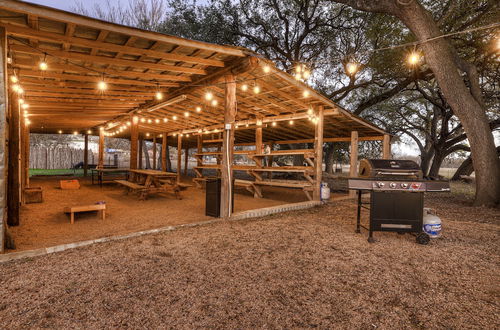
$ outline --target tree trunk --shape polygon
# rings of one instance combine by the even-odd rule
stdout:
[[[329,174],[333,174],[333,167],[335,150],[334,143],[328,143],[327,146],[325,156],[325,172]]]
[[[471,156],[468,157],[468,158],[463,161],[461,165],[460,165],[451,179],[453,181],[460,180],[462,175],[463,176],[470,176],[474,171],[474,169]],[[500,147],[499,145],[496,149],[497,153],[497,157],[500,157]]]
[[[443,161],[445,157],[444,155],[438,152],[437,151],[434,155],[432,162],[432,164],[428,173],[428,176],[432,178],[438,178],[439,176],[439,171],[441,167]]]
[[[428,176],[429,174],[430,166],[432,158],[433,158],[434,152],[433,150],[428,150],[430,151],[421,151],[421,164],[420,164],[422,172],[424,176]]]
[[[475,205],[482,205],[493,206],[500,202],[500,162],[497,156],[493,138],[484,109],[466,85],[460,73],[460,67],[456,60],[456,55],[445,38],[441,38],[428,42],[421,43],[421,47],[425,55],[426,62],[433,72],[437,82],[447,102],[453,110],[454,114],[460,119],[470,143],[473,162],[476,174],[476,188]],[[358,9],[367,11],[391,14],[399,18],[413,33],[420,42],[438,36],[442,34],[432,16],[417,0],[409,1],[385,0],[378,1],[364,0],[334,0],[337,2],[346,4]]]
[[[149,155],[149,151],[147,147],[146,142],[147,141],[143,140],[142,139],[143,147],[142,149],[144,154],[145,160],[145,168],[147,169],[151,169],[151,164]]]

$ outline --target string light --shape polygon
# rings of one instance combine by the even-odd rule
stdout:
[[[40,70],[45,71],[48,69],[48,65],[46,61],[46,55],[45,53],[43,61],[39,63],[39,66]]]
[[[305,64],[297,64],[295,67],[295,79],[298,80],[308,80],[311,74],[311,70],[307,68]]]
[[[168,122],[168,118],[164,117],[166,118],[163,118],[163,122],[165,123]]]
[[[245,126],[245,127],[249,127],[249,126],[248,122]]]
[[[24,92],[23,88],[19,86],[17,90],[18,95],[19,94],[23,94]]]
[[[149,124],[153,123],[152,122],[152,119],[148,119],[147,122]]]
[[[78,135],[78,131],[74,131],[73,134],[74,135]]]
[[[304,90],[303,93],[304,98],[308,98],[310,96],[310,92],[308,90]]]
[[[11,82],[14,83],[16,83],[20,80],[17,78],[18,77],[14,75],[10,77]]]
[[[60,130],[59,129],[58,134],[62,134],[62,130]]]
[[[263,68],[264,73],[269,73],[271,69],[269,65],[265,65]]]
[[[173,120],[177,120],[177,116],[175,114],[173,117]]]
[[[258,119],[260,120],[257,120],[256,124],[258,125],[256,126],[262,126],[262,120]]]
[[[241,87],[241,90],[245,92],[248,90],[248,85],[247,84],[243,84]]]
[[[255,85],[253,89],[253,92],[256,94],[260,93],[261,90],[259,86],[257,85]]]
[[[184,112],[184,116],[187,117],[189,117],[189,112],[185,111],[187,112]]]
[[[29,104],[25,103],[21,105],[22,109],[26,110],[27,109],[29,108]]]
[[[155,123],[157,124],[161,122],[160,121],[159,119],[155,119]]]
[[[20,87],[20,85],[16,83],[17,84],[12,85],[12,89],[14,92],[18,92],[18,91]]]
[[[142,123],[146,122],[146,119],[145,118],[141,118],[140,120]]]
[[[207,101],[211,101],[213,98],[213,93],[209,92],[206,92],[205,97],[205,98]]]
[[[127,121],[126,125],[129,126],[131,126],[131,121]]]
[[[211,105],[214,107],[218,105],[218,101],[214,99],[214,100],[211,101]]]
[[[277,123],[276,122],[272,122],[272,126],[275,127],[276,127]]]
[[[159,91],[157,91],[155,95],[156,99],[158,100],[162,100],[163,98],[163,93]]]
[[[26,125],[30,125],[31,123],[32,122],[28,119],[26,119],[25,122]]]
[[[291,119],[289,122],[289,125],[293,125],[294,123],[293,119],[292,121]]]
[[[416,66],[421,60],[421,56],[418,52],[414,51],[409,54],[407,59],[408,63],[412,66]]]
[[[196,112],[199,112],[197,113],[201,112],[201,107],[199,106],[196,107]]]
[[[164,136],[161,134],[160,133],[159,138],[162,138]]]
[[[93,131],[89,130],[88,129],[87,134],[92,134],[92,132]]]
[[[350,62],[346,64],[345,68],[348,75],[352,76],[356,74],[359,69],[359,64],[355,62]]]
[[[18,98],[18,103],[20,104],[24,104],[25,103],[24,99],[20,98],[19,100]]]
[[[107,85],[105,81],[104,82],[104,78],[103,80],[99,81],[97,87],[98,85],[98,89],[102,91],[106,90],[107,89]]]

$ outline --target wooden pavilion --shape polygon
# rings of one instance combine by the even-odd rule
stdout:
[[[351,176],[356,174],[358,141],[382,141],[384,157],[389,157],[390,149],[389,136],[381,129],[346,111],[290,74],[277,69],[272,63],[252,51],[237,47],[205,43],[119,25],[39,5],[13,0],[0,0],[0,61],[2,87],[0,93],[0,137],[2,141],[0,168],[4,182],[0,187],[2,214],[2,231],[6,222],[15,223],[18,218],[23,188],[29,185],[29,133],[73,133],[89,135],[99,135],[99,165],[103,164],[105,137],[131,138],[130,169],[138,168],[138,139],[162,139],[162,169],[166,168],[166,145],[176,146],[179,154],[177,168],[180,175],[182,149],[197,148],[196,182],[201,186],[205,169],[217,169],[222,177],[222,215],[230,218],[231,183],[234,171],[246,171],[255,181],[243,182],[259,197],[263,186],[272,185],[302,189],[311,200],[319,201],[322,176],[323,142],[351,141]],[[275,155],[304,155],[305,166],[272,166],[263,159]],[[310,143],[314,148],[272,151],[266,155],[264,145],[297,144]],[[304,179],[295,182],[267,179],[267,174],[276,172],[300,173]],[[234,153],[244,154],[255,162],[254,166],[241,166],[233,164]],[[213,155],[219,160],[217,164],[205,164],[203,159]],[[247,146],[246,150],[234,149],[238,146]]]

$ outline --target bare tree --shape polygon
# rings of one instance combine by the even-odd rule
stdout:
[[[160,25],[165,18],[167,7],[165,0],[129,0],[128,4],[123,6],[110,0],[106,0],[99,3],[95,3],[94,6],[90,7],[82,1],[78,1],[72,9],[74,12],[112,22],[125,25],[136,27],[143,29],[157,31]]]

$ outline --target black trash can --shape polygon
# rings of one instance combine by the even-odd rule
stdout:
[[[221,178],[217,177],[208,177],[206,181],[206,215],[213,217],[220,217],[221,192]],[[234,208],[234,181],[233,179],[232,200],[232,211]]]

